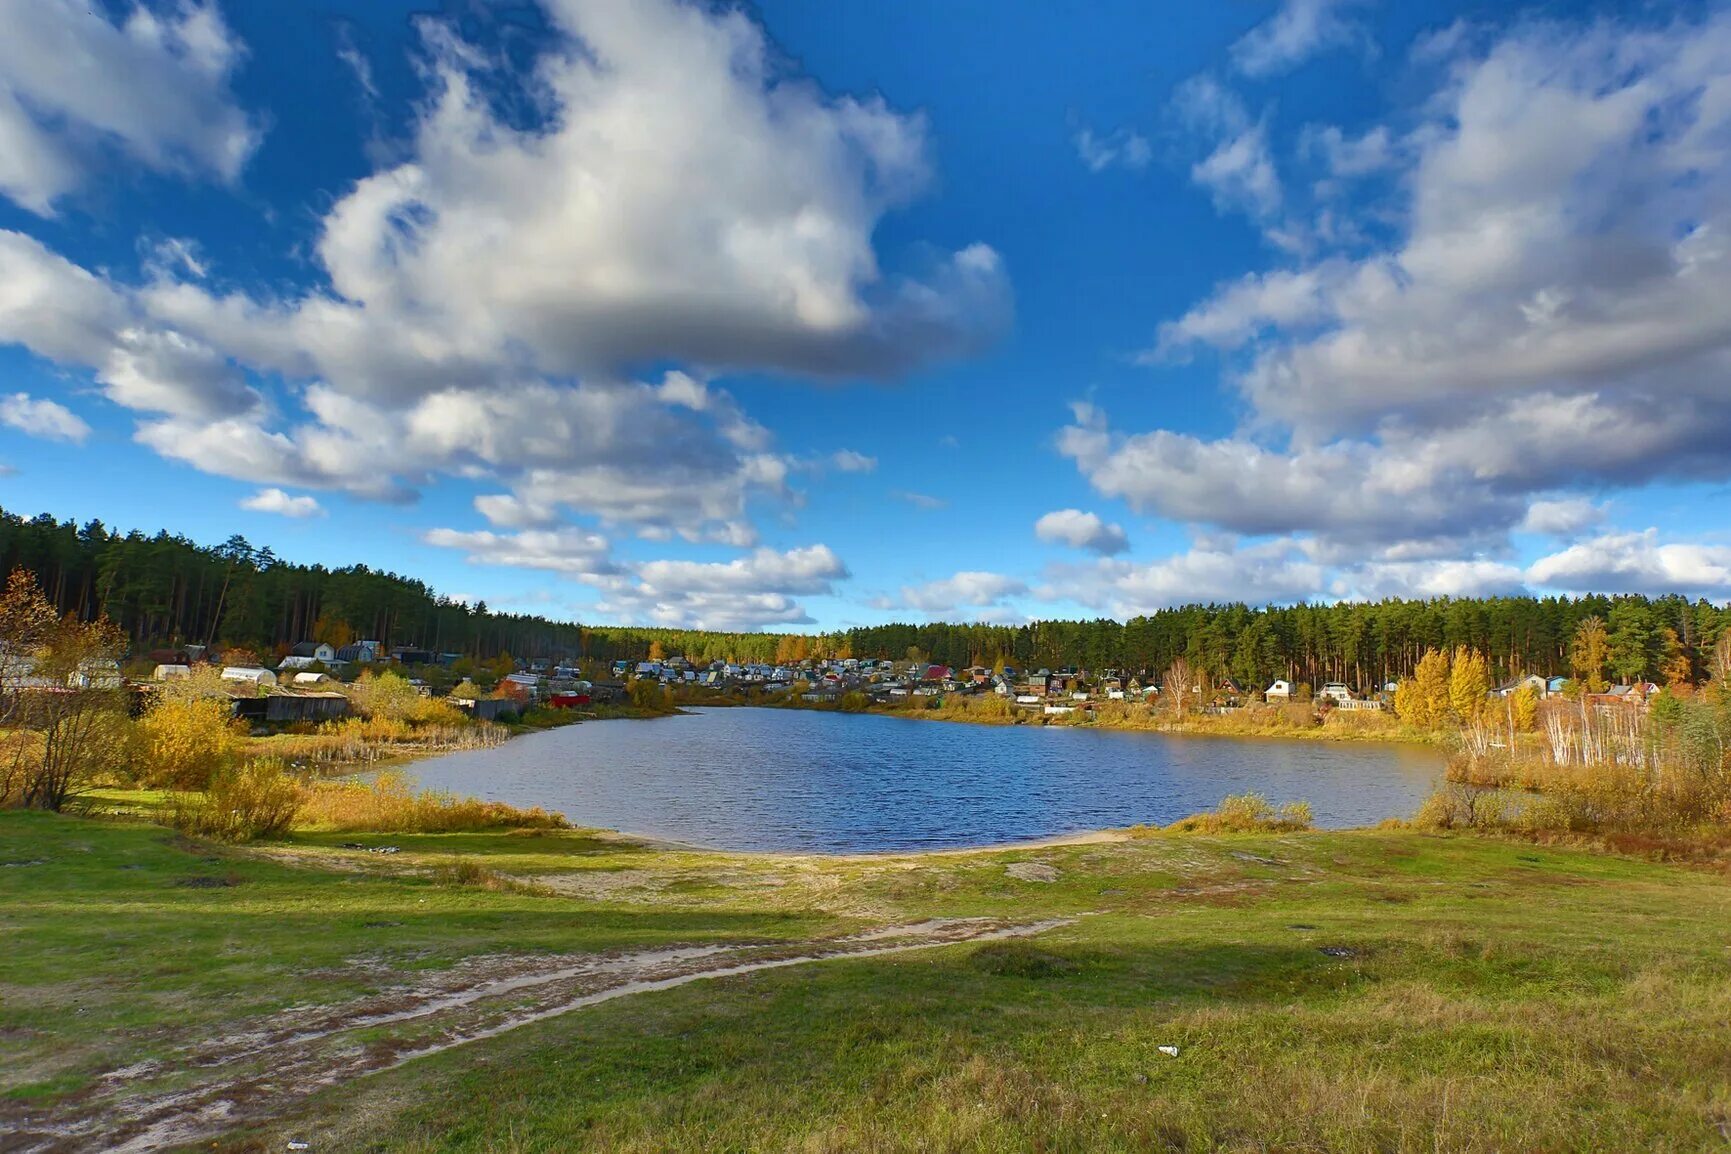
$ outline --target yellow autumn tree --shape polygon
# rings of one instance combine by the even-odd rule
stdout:
[[[354,712],[369,720],[406,723],[420,722],[433,715],[436,703],[420,694],[419,689],[399,674],[389,670],[375,674],[371,669],[363,672],[358,680],[346,688]]]
[[[1510,710],[1515,728],[1521,732],[1530,732],[1535,728],[1540,700],[1538,692],[1533,685],[1524,685],[1511,695]]]
[[[1450,660],[1446,652],[1428,648],[1416,667],[1414,679],[1417,700],[1413,713],[1412,723],[1421,728],[1436,728],[1446,720],[1451,706],[1450,689]]]
[[[244,724],[234,720],[231,700],[226,698],[164,699],[148,712],[135,725],[132,758],[134,773],[146,784],[155,788],[205,789],[214,775],[227,766],[238,751],[245,732]]]
[[[1397,717],[1403,722],[1418,728],[1428,728],[1423,699],[1416,680],[1408,677],[1398,683],[1395,691],[1393,705]]]
[[[652,640],[649,647],[647,655],[648,660],[654,662],[659,662],[665,659],[666,656],[664,646],[660,640]]]
[[[1587,693],[1602,693],[1607,687],[1604,672],[1608,661],[1609,651],[1608,633],[1604,621],[1595,615],[1584,619],[1578,624],[1570,647],[1570,658],[1572,671]]]
[[[1457,649],[1450,668],[1448,697],[1450,709],[1464,723],[1470,723],[1480,718],[1485,712],[1490,685],[1488,664],[1483,654],[1463,646]]]
[[[1691,683],[1693,670],[1689,656],[1676,630],[1666,626],[1661,633],[1661,645],[1663,653],[1660,670],[1669,688],[1675,688]]]
[[[315,641],[326,643],[337,649],[353,644],[357,639],[355,629],[346,621],[328,614],[323,614],[314,622],[312,636]]]

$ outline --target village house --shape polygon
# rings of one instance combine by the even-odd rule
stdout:
[[[1651,698],[1660,692],[1660,687],[1651,682],[1637,682],[1633,684],[1622,684],[1610,686],[1604,693],[1587,694],[1584,701],[1598,711],[1610,711],[1622,709],[1645,711],[1650,703]]]
[[[351,664],[371,664],[380,660],[383,652],[382,644],[375,640],[363,640],[337,649],[334,655],[336,661]],[[431,662],[420,662],[425,665]]]
[[[1290,682],[1284,679],[1276,679],[1267,689],[1264,694],[1265,700],[1271,703],[1280,702],[1289,702],[1292,697],[1292,686]]]
[[[1541,675],[1529,674],[1524,676],[1513,678],[1496,687],[1492,692],[1494,696],[1501,698],[1510,696],[1530,686],[1541,700],[1550,694],[1549,683]]]
[[[305,670],[316,664],[331,667],[337,660],[337,653],[334,647],[326,643],[302,642],[293,646],[288,654],[279,662],[278,671]]]

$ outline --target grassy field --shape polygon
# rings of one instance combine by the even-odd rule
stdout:
[[[143,821],[1,813],[0,826],[0,1148],[281,1150],[292,1137],[321,1150],[1705,1150],[1731,1148],[1731,887],[1723,871],[1477,837],[1381,831],[1213,836],[1166,834],[1062,846],[919,856],[835,858],[697,853],[574,831],[421,835],[307,835],[239,849],[194,843]]]

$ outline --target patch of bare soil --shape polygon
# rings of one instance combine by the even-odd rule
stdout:
[[[666,888],[669,880],[665,873],[636,869],[615,870],[585,870],[536,875],[534,879],[537,884],[558,894],[592,900],[645,900],[659,894]]]
[[[1004,871],[1006,875],[1019,880],[1048,883],[1058,881],[1061,872],[1055,867],[1047,863],[1037,862],[1017,862],[1006,866]]]
[[[282,1114],[316,1090],[616,998],[676,987],[691,982],[811,963],[1029,936],[1066,924],[1072,919],[1024,923],[971,919],[942,919],[882,928],[844,938],[791,943],[698,946],[606,955],[483,956],[344,1006],[292,1006],[248,1030],[209,1040],[162,1061],[139,1063],[107,1073],[90,1091],[48,1109],[0,1101],[0,1150],[24,1152],[139,1152],[189,1144]]]

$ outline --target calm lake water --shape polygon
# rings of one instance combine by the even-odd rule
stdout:
[[[1052,727],[994,727],[806,711],[737,708],[699,710],[665,719],[587,723],[519,737],[500,747],[426,760],[409,767],[422,786],[559,811],[575,823],[726,849],[756,851],[864,852],[975,846],[1141,823],[1162,824],[1215,805],[1227,794],[1255,791],[1275,801],[1308,800],[1321,827],[1354,827],[1413,812],[1441,774],[1442,760],[1426,748],[1256,739],[1201,738]]]

